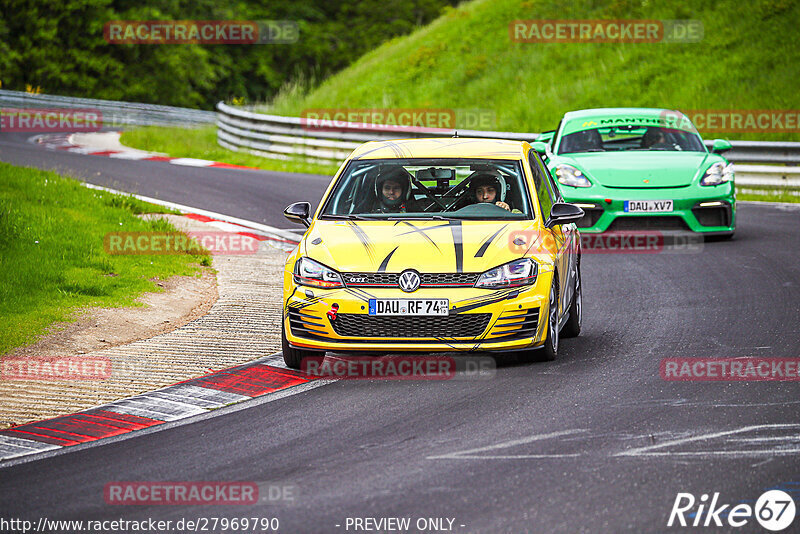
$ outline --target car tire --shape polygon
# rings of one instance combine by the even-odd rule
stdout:
[[[558,274],[554,272],[549,298],[547,332],[544,345],[535,349],[519,353],[519,361],[526,363],[537,361],[551,361],[556,360],[559,341],[558,316],[558,283],[557,278]]]
[[[299,370],[301,369],[303,359],[313,357],[320,358],[324,357],[326,353],[323,351],[319,351],[299,349],[293,348],[290,346],[285,333],[285,327],[283,324],[281,333],[282,343],[282,351],[284,362],[288,368]]]
[[[582,291],[580,267],[579,261],[576,266],[575,281],[575,286],[572,301],[568,311],[569,317],[560,334],[561,337],[568,338],[576,337],[580,334],[582,321]]]

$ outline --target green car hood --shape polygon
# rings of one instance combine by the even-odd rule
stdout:
[[[582,170],[592,182],[608,187],[627,188],[651,188],[688,186],[693,182],[698,173],[704,171],[715,161],[724,161],[718,156],[703,152],[651,151],[622,151],[620,152],[596,152],[561,155],[555,158],[554,164],[563,163],[570,164]]]

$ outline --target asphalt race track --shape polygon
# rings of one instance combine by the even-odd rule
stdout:
[[[159,161],[135,161],[83,155],[47,149],[27,141],[31,134],[23,133],[1,133],[0,138],[0,161],[22,166],[31,166],[67,174],[93,184],[187,205],[281,228],[293,226],[283,216],[282,211],[287,205],[299,200],[309,201],[315,209],[332,177],[277,172],[208,168],[182,167]]]
[[[767,489],[780,487],[800,495],[800,385],[796,382],[667,382],[659,376],[659,363],[666,357],[800,357],[800,209],[741,203],[735,239],[706,243],[701,254],[585,254],[583,258],[584,322],[580,338],[563,340],[557,362],[527,365],[502,362],[493,378],[473,381],[341,381],[271,402],[255,402],[219,411],[203,419],[18,464],[0,470],[0,506],[5,516],[29,519],[195,519],[203,517],[278,517],[281,532],[354,532],[346,518],[397,517],[454,519],[452,532],[663,532],[678,493],[719,494],[720,503],[752,502]],[[264,172],[186,168],[158,162],[136,162],[43,151],[19,135],[1,134],[0,161],[71,171],[95,183],[287,228],[281,209],[294,200],[318,201],[329,178]],[[104,503],[103,486],[114,481],[238,481],[293,487],[293,499],[266,500],[251,506],[111,506]],[[763,532],[753,517],[742,532]]]

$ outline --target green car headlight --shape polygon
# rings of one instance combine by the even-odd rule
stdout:
[[[556,167],[555,173],[560,184],[576,187],[590,187],[592,184],[583,173],[580,169],[578,169],[573,166],[565,164],[561,164]]]
[[[302,257],[295,263],[294,272],[294,280],[296,284],[327,289],[345,287],[341,275],[337,272],[307,257]]]
[[[538,271],[536,263],[529,258],[522,258],[483,272],[474,285],[479,288],[496,289],[518,287],[535,283]]]
[[[703,177],[700,182],[700,186],[712,186],[731,181],[733,181],[734,177],[733,164],[726,164],[722,162],[716,162],[710,166]]]

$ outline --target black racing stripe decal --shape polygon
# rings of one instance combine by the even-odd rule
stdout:
[[[384,259],[381,263],[379,267],[377,272],[384,273],[386,270],[389,262],[392,256],[396,251],[399,247],[399,246],[393,249]]]
[[[456,304],[462,304],[460,303],[470,304],[478,302],[482,302],[489,301],[495,299],[499,296],[505,296],[505,295],[519,292],[514,288],[509,288],[511,289],[500,290],[489,295],[473,298],[469,298],[461,300],[456,302]]]
[[[463,272],[463,246],[462,227],[460,221],[450,221],[450,225],[453,238],[456,267],[456,272],[460,273]]]
[[[469,304],[459,307],[455,307],[451,308],[451,312],[458,313],[462,313],[505,300],[510,300],[516,298],[520,292],[515,290],[491,298]]]
[[[425,228],[415,227],[411,222],[407,221],[401,221],[402,223],[408,225],[413,229],[411,231],[398,234],[401,236],[417,233],[421,234],[427,241],[433,245],[436,249],[440,251],[439,247],[432,239],[432,238],[425,233],[426,231],[438,228],[444,227],[448,227],[451,225],[443,225]]]
[[[373,246],[366,233],[357,224],[352,221],[347,221],[348,225],[353,231],[356,235],[364,247],[370,259],[374,262]]]
[[[509,226],[506,224],[498,230],[492,235],[486,239],[476,253],[474,257],[477,258],[483,257],[484,253],[485,253],[489,246],[499,234],[505,230]]]

